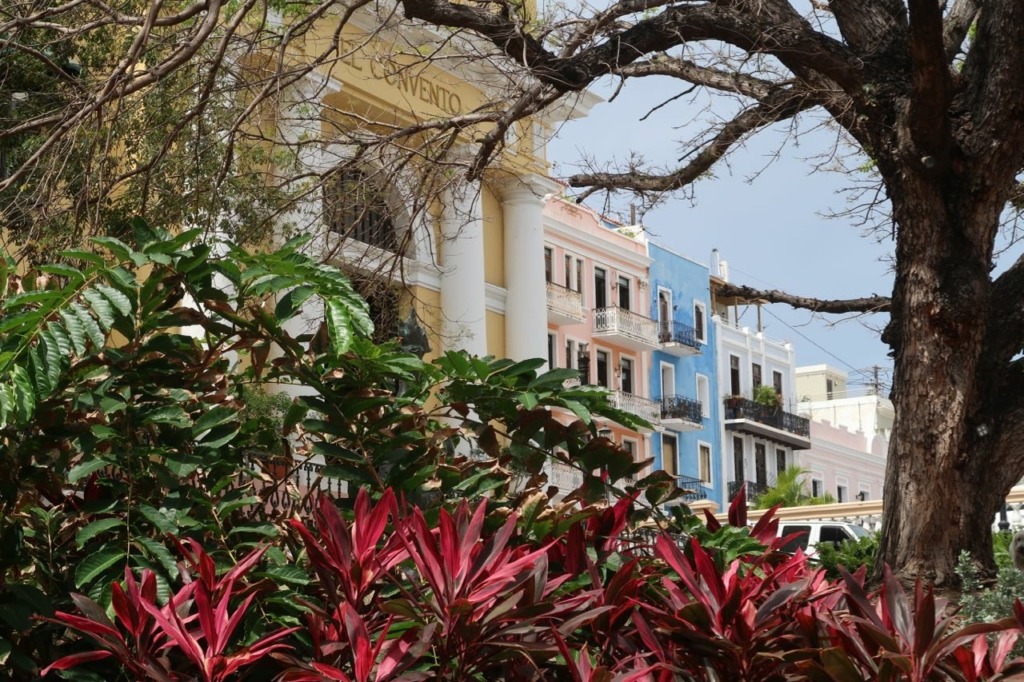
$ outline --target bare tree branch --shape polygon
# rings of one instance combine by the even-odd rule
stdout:
[[[712,140],[685,166],[667,175],[654,175],[640,172],[618,173],[590,173],[571,176],[567,181],[570,186],[612,190],[626,189],[638,192],[660,193],[679,189],[693,182],[706,172],[736,144],[748,134],[779,121],[787,119],[815,104],[800,93],[795,94],[788,90],[781,90],[767,98],[771,102],[748,108],[722,127]]]
[[[982,6],[981,0],[956,0],[944,20],[943,37],[947,63],[951,63],[961,51],[963,43]]]
[[[881,313],[890,311],[891,298],[875,295],[862,298],[839,300],[829,300],[797,296],[777,290],[760,290],[747,286],[724,284],[717,289],[716,295],[724,298],[735,297],[750,301],[759,301],[767,303],[782,303],[792,307],[820,313],[836,314],[859,313]]]

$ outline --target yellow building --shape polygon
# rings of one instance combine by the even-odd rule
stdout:
[[[288,144],[299,145],[315,131],[319,141],[302,149],[300,170],[325,177],[324,191],[315,191],[283,221],[290,229],[311,230],[316,235],[312,247],[344,267],[366,294],[378,324],[386,329],[414,309],[420,325],[427,330],[432,354],[458,347],[477,354],[521,359],[546,356],[547,321],[542,207],[545,197],[561,190],[549,177],[544,145],[557,123],[568,117],[584,115],[597,98],[587,93],[571,104],[510,128],[502,151],[482,182],[467,182],[463,160],[469,159],[493,124],[471,125],[459,130],[432,127],[432,122],[457,116],[472,122],[474,113],[503,96],[496,84],[506,82],[493,65],[459,55],[469,44],[424,29],[380,30],[380,18],[365,9],[346,23],[333,43],[339,20],[325,18],[305,40],[305,53],[291,58],[313,60],[337,46],[343,56],[327,63],[293,86],[280,104],[277,125]],[[416,134],[399,136],[391,146],[372,145],[367,141],[414,125],[421,128]]]

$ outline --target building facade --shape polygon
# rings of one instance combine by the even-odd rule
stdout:
[[[422,133],[401,137],[392,147],[366,145],[366,141],[382,133],[470,112],[500,98],[487,84],[505,82],[479,73],[483,66],[459,59],[456,42],[421,27],[417,36],[384,27],[371,9],[359,9],[338,32],[338,18],[327,15],[307,34],[306,53],[289,57],[304,60],[337,48],[341,58],[329,60],[286,93],[274,124],[288,143],[303,149],[301,175],[323,181],[322,191],[314,191],[281,221],[282,237],[298,231],[315,235],[308,248],[343,268],[366,298],[382,338],[393,334],[398,322],[411,320],[425,332],[433,355],[452,349],[519,360],[544,356],[547,313],[544,274],[543,205],[546,197],[561,187],[548,178],[545,144],[557,120],[584,115],[597,98],[585,93],[574,104],[517,124],[506,137],[502,151],[482,180],[467,183],[457,150],[463,149],[463,164],[472,159],[474,128],[463,130],[442,163],[435,163],[437,141]],[[431,46],[432,58],[426,61],[414,45]],[[314,324],[321,312],[311,309],[306,324]],[[319,142],[302,145],[308,137]]]
[[[789,342],[769,338],[761,331],[759,302],[727,297],[720,294],[721,286],[729,281],[727,266],[714,254],[711,267],[712,324],[715,330],[719,391],[722,398],[722,444],[723,456],[721,484],[729,501],[741,487],[745,487],[749,499],[773,484],[779,472],[797,463],[796,452],[811,447],[809,419],[795,414],[795,351]]]
[[[661,424],[661,404],[652,398],[650,381],[651,351],[659,347],[657,323],[649,317],[649,269],[651,261],[646,238],[641,230],[628,228],[616,229],[593,210],[559,198],[552,198],[546,203],[542,265],[547,313],[546,355],[550,366],[578,369],[583,383],[609,388],[612,403],[618,408],[647,420],[655,428],[636,431],[609,422],[598,425],[602,433],[634,454],[635,461],[644,461],[652,457],[652,437]]]
[[[869,388],[850,387],[847,373],[825,364],[796,368],[796,382],[800,414],[811,420],[811,448],[801,453],[800,464],[809,471],[805,485],[812,494],[827,493],[841,501],[881,499],[889,444],[895,415],[893,403]]]
[[[659,345],[652,353],[650,368],[651,395],[656,397],[661,407],[661,430],[652,439],[655,467],[669,472],[678,478],[679,486],[687,492],[684,499],[689,502],[707,499],[722,507],[725,497],[721,481],[721,449],[719,389],[717,378],[715,331],[709,316],[711,309],[708,267],[652,242],[649,246],[650,264],[650,315],[657,323]]]

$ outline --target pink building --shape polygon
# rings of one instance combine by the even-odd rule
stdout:
[[[544,211],[544,262],[547,293],[547,357],[550,366],[575,368],[581,371],[583,382],[608,388],[617,407],[642,417],[654,425],[660,422],[660,403],[650,399],[649,375],[651,351],[659,347],[657,323],[649,317],[650,299],[648,271],[651,260],[647,254],[647,240],[641,228],[620,226],[609,222],[585,207],[560,199],[547,201]],[[634,453],[638,462],[651,457],[651,431],[636,432],[608,423],[602,427],[607,435]]]
[[[798,457],[799,466],[809,470],[806,479],[806,488],[814,495],[830,494],[839,502],[864,501],[882,498],[888,440],[882,434],[866,434],[862,431],[836,426],[826,421],[812,420],[810,425],[811,449],[801,451]]]

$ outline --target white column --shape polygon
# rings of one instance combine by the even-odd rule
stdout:
[[[441,306],[443,330],[443,345],[446,350],[463,349],[475,355],[483,356],[487,354],[486,322],[486,286],[485,282],[483,222],[479,183],[470,183],[457,186],[447,191],[440,225],[442,240],[440,247],[441,289]]]
[[[557,185],[544,178],[535,176],[525,179],[517,179],[504,185],[502,193],[504,232],[504,272],[507,292],[505,310],[505,350],[508,358],[518,360],[547,357],[547,316],[546,289],[544,272],[543,205],[545,194],[557,189]]]

